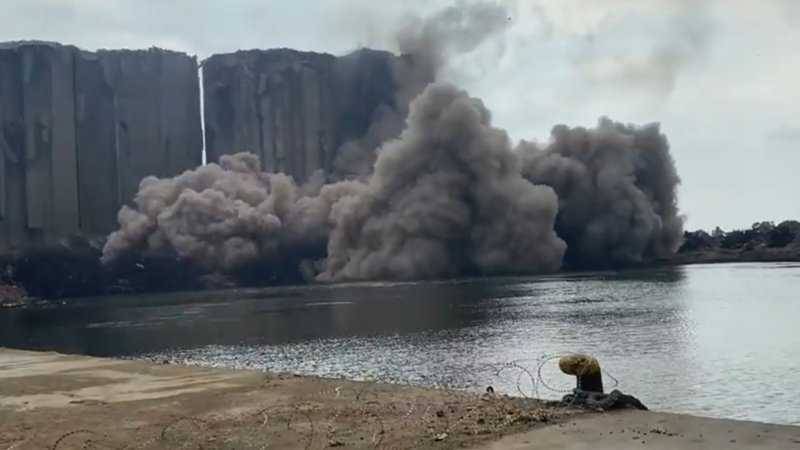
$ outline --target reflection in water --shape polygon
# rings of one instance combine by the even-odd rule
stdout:
[[[569,351],[587,351],[597,356],[619,385],[657,409],[785,423],[800,423],[800,402],[792,392],[800,378],[793,367],[800,356],[800,340],[793,328],[800,307],[794,296],[800,286],[800,266],[773,264],[736,264],[615,272],[599,272],[525,278],[497,278],[411,283],[381,283],[293,287],[84,299],[54,308],[12,311],[0,313],[0,345],[57,350],[103,356],[142,356],[218,366],[254,368],[354,378],[484,389],[488,384],[512,394],[520,390],[556,399],[560,394],[531,383],[519,370],[497,370],[513,360],[535,372],[541,355]],[[558,373],[554,362],[543,366],[543,379],[556,388],[570,388],[571,380]]]

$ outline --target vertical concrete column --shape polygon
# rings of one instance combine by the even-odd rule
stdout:
[[[45,230],[48,226],[48,211],[52,210],[51,185],[52,116],[51,100],[52,96],[52,69],[49,59],[52,52],[50,48],[45,46],[26,46],[20,48],[21,60],[23,103],[23,117],[25,128],[25,148],[24,157],[26,193],[27,227],[36,233],[37,239],[43,240]]]
[[[202,132],[196,59],[185,54],[161,50],[85,52],[71,46],[42,42],[0,43],[0,251],[41,243],[52,243],[75,232],[94,237],[109,234],[116,226],[116,214],[122,205],[132,200],[141,180],[148,175],[171,176],[199,165],[202,159]]]
[[[76,137],[75,72],[75,64],[76,48],[59,46],[52,48],[52,55],[50,59],[51,73],[51,140],[50,150],[51,198],[52,215],[49,233],[51,239],[78,232],[79,226],[78,182]]]
[[[118,190],[116,151],[116,115],[113,89],[106,80],[103,68],[97,55],[89,52],[81,51],[76,54],[76,80],[75,93],[76,115],[76,136],[78,152],[79,210],[81,231],[92,236],[109,234],[116,227],[116,216],[120,206]]]
[[[25,131],[23,118],[22,76],[20,54],[15,50],[10,48],[0,49],[0,158],[2,166],[0,177],[0,191],[2,191],[2,208],[0,214],[0,245],[3,249],[26,246],[28,242],[26,200],[26,186],[24,169]]]

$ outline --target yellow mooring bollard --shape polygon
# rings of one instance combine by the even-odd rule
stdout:
[[[559,358],[559,368],[563,373],[576,376],[577,380],[577,389],[582,391],[591,392],[603,393],[603,386],[601,369],[598,360],[591,356],[583,354],[572,354]]]

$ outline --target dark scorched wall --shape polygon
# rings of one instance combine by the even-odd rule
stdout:
[[[301,182],[320,168],[331,174],[339,149],[345,142],[359,138],[366,133],[380,105],[395,108],[395,89],[392,72],[395,58],[391,53],[364,49],[342,57],[286,49],[239,51],[235,53],[214,55],[203,62],[207,157],[209,162],[218,162],[220,155],[246,151],[257,154],[268,171],[285,172]]]
[[[184,54],[156,49],[87,52],[74,47],[42,42],[0,43],[0,249],[7,251],[54,242],[68,235],[103,236],[115,229],[117,212],[122,205],[131,201],[141,179],[148,175],[171,176],[202,163],[202,141],[196,59]]]

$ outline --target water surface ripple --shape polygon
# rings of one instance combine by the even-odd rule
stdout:
[[[771,263],[702,265],[634,271],[585,273],[523,278],[498,278],[409,283],[380,283],[272,288],[81,299],[56,307],[0,312],[0,345],[107,356],[142,357],[213,366],[245,368],[484,390],[488,384],[503,392],[558,398],[572,381],[557,372],[554,360],[542,365],[542,378],[552,390],[539,383],[537,370],[544,355],[583,350],[596,355],[607,370],[606,384],[634,394],[653,409],[711,416],[800,425],[800,398],[795,391],[800,382],[800,334],[795,327],[800,311],[800,265]]]

